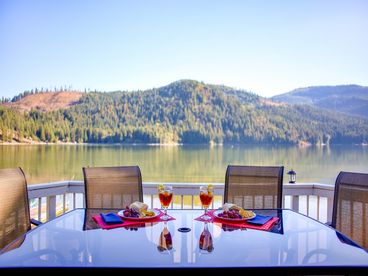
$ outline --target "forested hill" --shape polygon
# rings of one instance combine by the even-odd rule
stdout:
[[[353,85],[342,85],[338,86],[318,86],[302,88],[299,88],[287,93],[272,97],[273,100],[293,104],[307,104],[340,112],[346,113],[352,115],[362,116],[368,118],[368,87]]]
[[[59,141],[72,142],[114,143],[274,143],[291,143],[308,142],[313,144],[320,143],[364,143],[368,137],[368,120],[336,113],[323,111],[307,106],[277,104],[251,93],[222,86],[210,85],[190,80],[182,80],[160,88],[136,92],[86,93],[76,102],[68,108],[45,112],[34,110],[23,112],[4,106],[0,106],[0,138],[5,141],[15,140],[20,141],[42,141],[55,142]]]

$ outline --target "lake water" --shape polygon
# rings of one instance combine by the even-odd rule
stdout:
[[[82,166],[103,166],[138,165],[141,169],[143,182],[224,182],[226,168],[228,164],[237,165],[285,165],[285,173],[293,168],[297,174],[297,182],[316,182],[333,184],[338,173],[342,170],[368,173],[368,148],[361,146],[300,147],[292,146],[261,146],[257,145],[241,146],[210,146],[206,145],[176,146],[155,146],[141,145],[137,146],[115,145],[5,145],[0,147],[0,168],[22,167],[30,184],[64,180],[83,180]],[[286,173],[283,180],[287,181]]]
[[[285,173],[293,168],[297,174],[297,182],[316,182],[333,184],[337,175],[341,170],[368,173],[368,148],[363,146],[333,146],[327,147],[267,146],[263,145],[239,146],[211,146],[207,145],[175,146],[155,146],[141,145],[137,146],[115,145],[4,145],[0,147],[0,168],[7,168],[20,166],[24,170],[29,184],[41,183],[64,180],[83,180],[82,166],[103,166],[138,165],[141,169],[143,182],[224,182],[226,168],[228,164],[239,165],[285,165]],[[288,175],[284,174],[284,182],[287,182]]]

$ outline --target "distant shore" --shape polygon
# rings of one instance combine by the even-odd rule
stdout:
[[[42,142],[38,141],[26,142],[1,142],[0,140],[0,145],[7,146],[16,145],[14,146],[21,145],[138,145],[159,146],[181,146],[185,144],[181,143],[92,143],[64,142]],[[221,144],[214,144],[217,145],[223,145]],[[209,144],[207,145],[211,145],[213,144]]]
[[[220,143],[94,143],[62,142],[45,142],[37,141],[17,142],[13,141],[13,142],[0,142],[0,146],[17,146],[22,145],[26,146],[35,145],[114,145],[137,146],[143,145],[148,146],[172,146],[197,145],[207,145],[213,147],[231,146],[242,145],[271,145],[286,146],[284,145],[291,146],[297,146],[301,148],[309,147],[314,146],[321,147],[325,147],[337,145],[344,145],[361,146],[366,147],[368,144],[366,143],[344,144],[314,144],[305,142],[293,144],[275,144],[253,143],[249,144],[249,143],[228,144]]]
[[[47,142],[34,141],[28,142],[1,142],[0,140],[0,146],[3,145],[74,145],[83,144],[85,143],[67,142],[55,142],[57,143]]]

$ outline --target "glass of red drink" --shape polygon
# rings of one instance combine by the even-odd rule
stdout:
[[[163,220],[168,220],[169,218],[169,216],[167,214],[167,209],[169,206],[172,200],[173,196],[173,191],[172,186],[169,186],[160,184],[158,187],[158,190],[160,202],[162,207],[164,211],[164,215],[160,218]]]
[[[212,217],[208,216],[207,211],[208,208],[212,202],[213,198],[213,187],[210,183],[208,186],[200,186],[200,199],[203,207],[205,211],[204,215],[202,217],[203,220],[211,220],[211,218]]]

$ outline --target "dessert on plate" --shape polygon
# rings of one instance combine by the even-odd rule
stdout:
[[[220,211],[220,212],[217,213],[217,216],[221,218],[236,219],[248,219],[253,218],[256,216],[254,212],[249,210],[246,210],[239,206],[235,204],[231,203],[224,203],[222,207]]]
[[[155,216],[157,214],[153,211],[148,209],[148,205],[142,202],[137,201],[132,203],[124,209],[122,213],[123,213],[124,217],[138,218],[142,218],[151,217]]]

